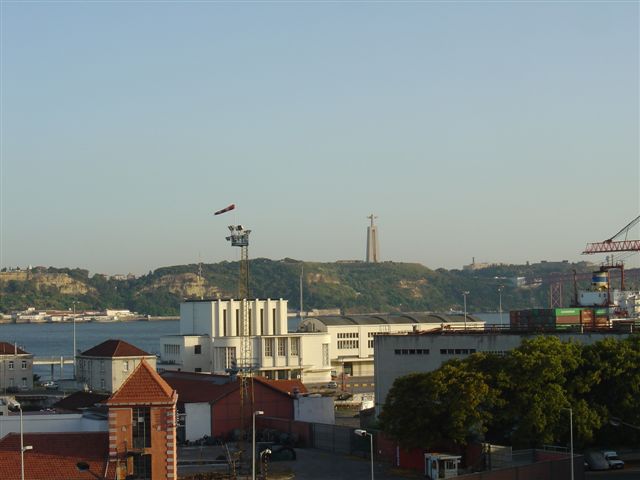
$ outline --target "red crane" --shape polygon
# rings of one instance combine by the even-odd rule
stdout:
[[[612,237],[601,242],[587,244],[585,249],[581,254],[589,254],[615,252],[633,252],[640,251],[640,240],[631,240],[626,238],[632,228],[640,222],[640,215],[632,221]],[[620,240],[620,239],[624,234],[624,239]]]

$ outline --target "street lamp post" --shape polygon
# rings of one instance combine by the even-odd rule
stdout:
[[[371,468],[371,480],[374,480],[374,472],[373,439],[373,435],[365,430],[363,429],[357,429],[353,431],[357,435],[363,437],[369,436],[370,438],[370,448]]]
[[[72,318],[73,324],[73,358],[72,356],[73,362],[73,376],[75,381],[76,379],[76,343],[76,305],[79,301],[74,301],[72,302],[73,308],[73,320]]]
[[[570,408],[564,408],[564,410],[568,410],[569,412],[570,426],[570,470],[571,480],[574,480],[574,471],[573,438],[573,427],[572,412],[572,408],[568,407]]]
[[[502,307],[502,305],[501,294],[504,287],[505,286],[501,285],[498,287],[499,299],[499,312],[500,324],[502,328],[503,326]]]
[[[466,332],[467,326],[467,294],[468,296],[470,292],[468,291],[463,291],[462,294],[463,294],[464,302],[464,326]]]
[[[259,410],[253,412],[252,421],[252,480],[256,480],[256,460],[255,456],[256,452],[256,415],[263,415],[264,411]]]
[[[31,446],[24,446],[23,420],[23,413],[22,408],[20,403],[16,402],[15,405],[19,410],[20,418],[20,440],[21,462],[21,480],[25,480],[24,467],[24,452],[28,450],[32,450],[34,448]]]

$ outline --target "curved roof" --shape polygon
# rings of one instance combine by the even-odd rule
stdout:
[[[373,325],[388,324],[412,324],[429,323],[436,324],[465,322],[464,315],[456,315],[425,312],[411,312],[409,313],[377,314],[349,315],[337,316],[315,316],[306,318],[317,320],[327,326]],[[472,323],[482,321],[471,315],[467,314],[466,322]]]

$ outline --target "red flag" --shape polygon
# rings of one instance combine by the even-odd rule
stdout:
[[[214,215],[218,215],[232,210],[235,209],[235,204],[232,204],[222,209],[215,212]]]

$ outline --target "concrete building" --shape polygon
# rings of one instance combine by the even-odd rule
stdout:
[[[90,391],[114,393],[144,359],[154,370],[156,366],[156,356],[148,353],[122,340],[110,339],[76,356],[76,373],[77,381],[86,384]]]
[[[241,413],[240,383],[237,379],[233,380],[228,376],[169,371],[161,373],[162,378],[178,393],[178,411],[183,420],[178,431],[179,440],[197,441],[205,436],[229,439],[244,424],[245,428],[251,424],[253,411],[263,411],[265,417],[283,420],[324,421],[332,424],[335,417],[332,398],[309,397],[305,396],[307,390],[299,380],[271,380],[260,377],[253,377],[252,406],[247,404]]]
[[[385,315],[381,314],[336,316],[322,316],[305,318],[300,324],[298,330],[302,332],[320,332],[328,334],[330,339],[330,361],[333,373],[337,375],[344,373],[351,376],[372,376],[374,372],[374,339],[380,335],[438,330],[456,330],[465,328],[465,320],[463,315],[450,315],[427,313],[400,313]],[[466,328],[471,329],[483,329],[485,324],[471,315],[467,315]]]
[[[194,372],[226,373],[235,366],[241,350],[241,316],[242,300],[226,299],[211,299],[207,300],[187,300],[180,305],[180,334],[163,336],[160,340],[161,356],[160,369]],[[271,379],[300,379],[307,383],[330,381],[331,368],[329,351],[330,339],[326,333],[287,333],[287,301],[282,299],[277,300],[249,299],[247,305],[252,356],[250,360],[255,374]]]
[[[463,359],[476,352],[486,352],[503,354],[520,346],[523,340],[540,335],[539,333],[480,332],[474,333],[451,332],[433,332],[429,333],[417,334],[376,335],[375,340],[375,397],[376,415],[379,415],[388,393],[396,379],[407,374],[434,371],[447,361],[453,359]],[[628,335],[617,333],[583,333],[557,332],[553,334],[563,341],[575,341],[585,344],[592,344],[607,337],[622,338]]]
[[[0,342],[0,392],[9,392],[21,390],[29,390],[33,389],[33,355],[20,348],[15,344],[11,344],[6,342]]]

